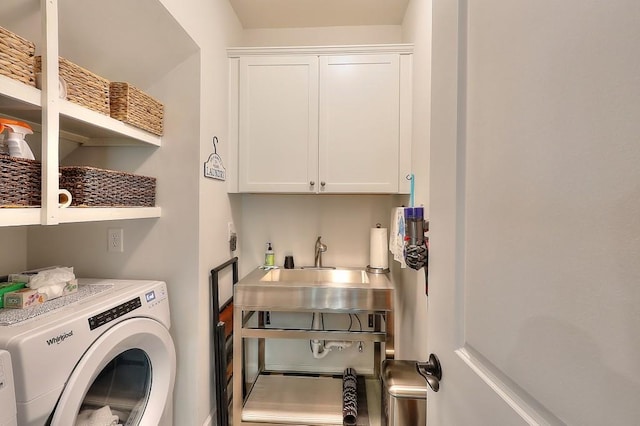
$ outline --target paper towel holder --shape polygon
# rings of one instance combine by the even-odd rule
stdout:
[[[388,268],[372,267],[369,265],[366,266],[366,271],[367,273],[380,274],[385,274],[390,272],[390,269]]]
[[[367,265],[366,267],[366,271],[367,273],[380,274],[385,274],[390,272],[390,268],[374,267],[370,266],[372,265]],[[381,224],[377,222],[376,227],[377,228],[381,228]]]

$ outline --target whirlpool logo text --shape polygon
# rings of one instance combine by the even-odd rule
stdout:
[[[48,345],[59,344],[63,342],[66,339],[73,336],[73,331],[67,331],[69,332],[65,332],[46,341]]]

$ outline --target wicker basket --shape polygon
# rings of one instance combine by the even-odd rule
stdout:
[[[140,128],[160,136],[163,134],[163,122],[164,108],[163,104],[154,99],[140,90],[125,82],[111,82],[110,87],[110,113],[111,117]]]
[[[41,163],[38,161],[12,157],[7,155],[0,154],[0,207],[10,207],[39,206],[41,203]]]
[[[66,166],[60,168],[60,187],[68,190],[72,196],[71,206],[104,207],[153,207],[155,203],[155,197],[156,179],[124,172],[108,170],[85,166]]]
[[[67,94],[66,99],[74,103],[106,115],[110,114],[109,99],[109,81],[63,58],[59,58],[59,75],[65,81],[67,88]],[[38,73],[42,70],[41,56],[35,56],[35,72]]]
[[[11,78],[32,86],[36,85],[34,67],[35,44],[9,31],[4,28],[0,27],[0,74]]]

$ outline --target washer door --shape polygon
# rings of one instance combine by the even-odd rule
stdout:
[[[61,395],[51,420],[53,426],[73,426],[79,418],[86,419],[90,416],[102,418],[108,415],[119,415],[118,422],[127,425],[159,426],[166,406],[172,397],[175,375],[176,358],[174,345],[167,329],[159,322],[146,318],[131,318],[115,325],[104,333],[90,346],[73,371]]]

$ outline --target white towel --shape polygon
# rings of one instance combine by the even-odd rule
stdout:
[[[30,279],[27,285],[32,289],[36,289],[52,285],[64,284],[65,283],[76,278],[72,267],[55,267],[57,268],[47,269],[39,272]]]
[[[118,416],[114,415],[108,405],[107,405],[96,410],[91,410],[89,409],[81,411],[78,415],[76,421],[75,426],[116,426],[119,424],[119,420]]]
[[[392,209],[390,222],[389,245],[389,250],[393,255],[393,259],[399,262],[402,268],[407,268],[404,257],[405,235],[404,207],[397,207]]]
[[[56,267],[50,269],[42,270],[30,278],[27,286],[33,289],[37,289],[39,293],[47,295],[47,300],[52,300],[65,294],[65,289],[69,294],[75,285],[77,289],[77,281],[72,267]]]

